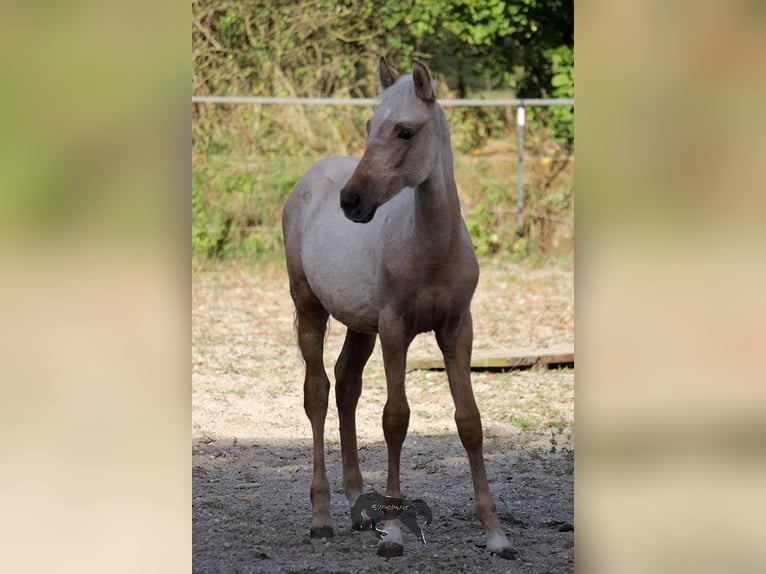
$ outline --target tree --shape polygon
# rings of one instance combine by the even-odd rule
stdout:
[[[313,0],[298,3],[281,0],[194,0],[192,5],[193,93],[325,96],[372,96],[377,92],[376,63],[380,54],[387,54],[404,71],[415,57],[425,60],[460,98],[500,91],[509,96],[527,97],[572,96],[574,91],[573,26],[573,0],[519,0],[513,3],[500,0],[378,0],[374,2]],[[550,113],[555,136],[572,140],[571,108]]]

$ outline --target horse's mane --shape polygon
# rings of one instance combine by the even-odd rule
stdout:
[[[413,98],[416,98],[412,75],[405,75],[398,78],[396,82],[383,91],[379,96],[379,104],[387,103],[394,107],[401,107],[405,106],[411,102]]]

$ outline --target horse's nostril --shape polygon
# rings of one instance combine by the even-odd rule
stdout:
[[[358,193],[353,193],[346,198],[341,197],[341,206],[344,210],[353,209],[359,206],[361,199]]]

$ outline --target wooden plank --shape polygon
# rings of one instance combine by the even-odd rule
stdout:
[[[472,355],[471,370],[501,370],[543,368],[554,368],[563,366],[574,365],[574,347],[569,347],[522,352],[516,351],[499,351],[486,354]],[[407,370],[441,370],[445,369],[442,357],[414,357],[407,360]]]

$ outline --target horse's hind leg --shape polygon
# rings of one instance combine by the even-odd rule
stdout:
[[[312,538],[333,537],[333,531],[329,508],[330,494],[324,459],[324,427],[328,404],[330,383],[324,368],[323,359],[323,348],[328,314],[311,290],[302,274],[292,269],[290,275],[290,289],[296,308],[296,321],[298,344],[305,362],[304,399],[304,409],[311,423],[313,440],[313,474],[310,493],[312,504],[312,518],[310,534]]]
[[[363,479],[359,468],[356,429],[356,410],[362,387],[362,375],[364,367],[374,348],[376,335],[365,334],[348,329],[342,351],[335,366],[336,386],[336,401],[339,417],[343,472],[343,487],[349,503],[352,508],[363,491]],[[371,528],[370,520],[360,522],[354,521],[351,526],[356,530],[366,530]]]

